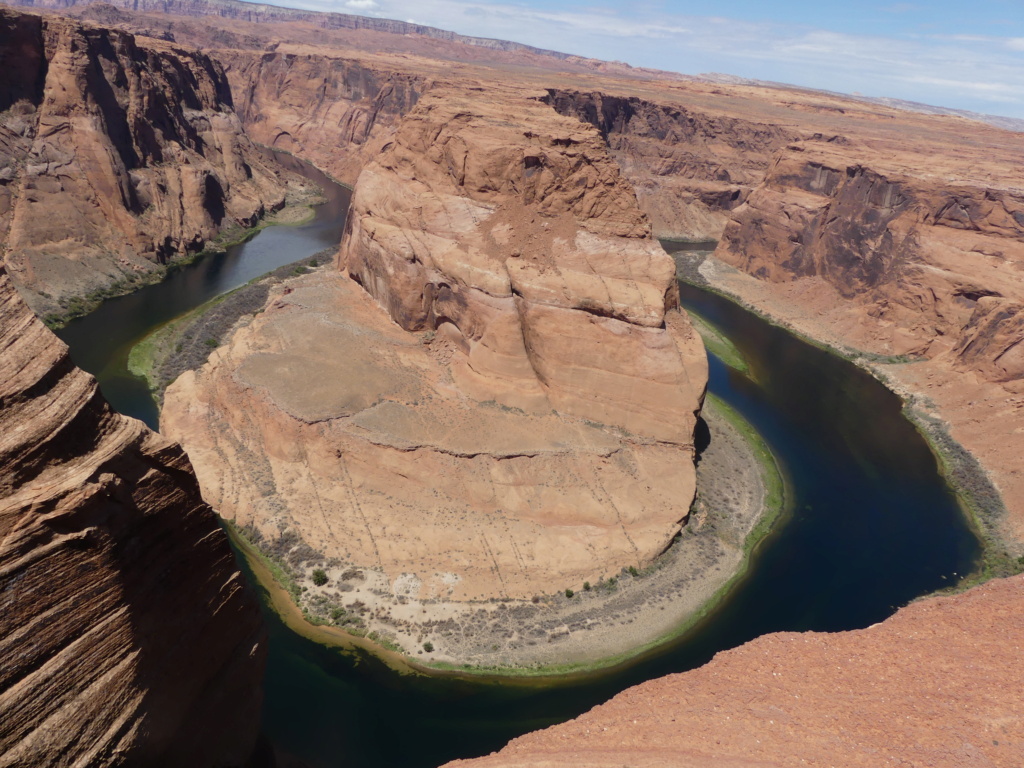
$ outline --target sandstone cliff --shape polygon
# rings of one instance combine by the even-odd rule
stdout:
[[[8,271],[34,309],[41,313],[65,311],[72,299],[124,281],[136,281],[172,259],[199,250],[223,228],[252,226],[265,209],[283,204],[283,186],[240,128],[221,67],[207,56],[148,39],[141,43],[133,35],[56,17],[41,17],[0,9],[0,216],[0,238]]]
[[[525,598],[568,588],[649,561],[667,546],[687,514],[694,492],[693,433],[708,374],[702,344],[677,306],[673,263],[649,237],[649,225],[595,130],[514,91],[452,89],[430,91],[400,124],[392,142],[359,176],[337,273],[304,277],[279,296],[199,372],[186,374],[167,390],[161,426],[187,447],[210,503],[272,542],[290,529],[328,564],[333,557],[379,574],[382,589],[405,598]]]
[[[806,133],[795,127],[667,101],[658,102],[636,96],[548,88],[548,101],[561,114],[573,116],[598,128],[627,179],[635,186],[641,207],[651,219],[656,236],[700,240],[719,240],[731,210],[743,202],[751,189],[761,183],[776,151]]]
[[[92,378],[72,365],[66,347],[41,324],[18,296],[5,271],[0,267],[0,522],[0,746],[0,766],[122,765],[215,766],[242,764],[254,746],[258,724],[264,645],[258,605],[236,566],[230,548],[213,512],[203,503],[188,462],[180,448],[145,428],[140,422],[117,415],[103,401]]]
[[[504,750],[489,757],[452,763],[451,768],[532,768],[628,766],[691,768],[767,768],[797,766],[860,768],[907,766],[1012,768],[1024,764],[1024,725],[1018,697],[1024,678],[1019,659],[1024,616],[1018,608],[1024,596],[1024,576],[989,583],[958,596],[935,598],[912,604],[881,624],[862,630],[834,634],[786,633],[767,635],[738,648],[718,654],[709,664],[687,673],[672,675],[631,688],[573,721],[515,739]]]
[[[432,81],[429,76],[379,64],[307,50],[260,53],[242,51],[218,52],[218,58],[226,67],[237,111],[249,136],[259,143],[299,155],[348,184],[354,183],[362,167],[386,142],[399,118],[410,110]]]
[[[650,223],[638,209],[633,189],[621,178],[598,133],[572,119],[557,118],[546,106],[508,91],[500,102],[492,86],[484,98],[484,89],[433,91],[404,121],[389,148],[361,172],[338,262],[408,331],[437,330],[465,354],[465,363],[454,368],[462,386],[479,397],[538,412],[550,408],[613,425],[678,446],[692,444],[694,420],[704,388],[702,354],[679,310],[673,263],[650,237]],[[515,109],[516,121],[501,113]]]
[[[932,357],[954,351],[960,363],[1006,383],[1021,378],[1013,347],[1024,338],[1013,330],[1021,323],[1016,317],[1024,291],[1024,214],[1024,194],[1009,185],[964,178],[938,183],[926,172],[926,164],[897,166],[860,147],[838,148],[792,146],[775,161],[766,179],[734,213],[715,256],[765,281],[785,282],[807,277],[820,277],[854,305],[862,308],[861,335],[891,354],[910,353]]]

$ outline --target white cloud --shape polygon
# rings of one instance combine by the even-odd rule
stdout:
[[[344,3],[346,8],[358,10],[369,10],[379,8],[378,3],[373,0],[348,0]]]

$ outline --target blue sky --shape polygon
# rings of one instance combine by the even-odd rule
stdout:
[[[716,0],[595,0],[588,2],[560,0],[274,0],[279,4],[407,20],[473,35],[506,39],[581,55],[692,74],[715,72],[872,96],[885,96],[1024,119],[1024,0],[855,0],[839,3],[828,0],[732,0],[727,3]]]

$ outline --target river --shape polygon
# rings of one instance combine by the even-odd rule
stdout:
[[[973,568],[980,549],[923,438],[902,415],[899,399],[859,368],[804,342],[718,296],[682,284],[683,304],[714,322],[746,357],[750,375],[741,375],[711,357],[709,389],[742,414],[763,434],[790,480],[790,513],[756,550],[746,577],[708,617],[686,635],[617,669],[555,679],[492,679],[443,675],[400,675],[371,654],[324,647],[291,631],[264,602],[270,638],[262,732],[277,750],[314,768],[337,766],[427,768],[457,757],[481,756],[519,734],[571,718],[634,683],[701,665],[716,653],[768,632],[784,630],[836,631],[873,625],[914,598],[952,584]],[[157,413],[144,384],[126,371],[127,351],[153,328],[265,271],[306,257],[339,242],[349,193],[306,165],[284,158],[327,189],[329,201],[307,225],[267,227],[246,243],[174,272],[165,282],[107,302],[90,315],[72,322],[59,335],[70,345],[74,361],[97,376],[104,393],[117,409],[155,426]]]

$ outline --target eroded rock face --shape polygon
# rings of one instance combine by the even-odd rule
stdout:
[[[366,161],[377,153],[390,135],[397,121],[413,107],[421,94],[430,84],[430,78],[408,72],[313,51],[301,53],[225,51],[216,55],[225,64],[237,111],[249,136],[260,143],[304,157],[346,183],[353,184]]]
[[[355,194],[339,262],[407,331],[437,330],[464,353],[453,369],[461,386],[478,398],[539,412],[549,409],[614,425],[643,436],[689,446],[706,379],[702,347],[679,312],[673,263],[650,237],[650,225],[594,129],[555,114],[539,101],[509,94],[496,110],[485,102],[482,91],[432,91],[402,123],[394,141],[379,158],[364,169]],[[516,109],[517,120],[509,120],[502,109]]]
[[[210,57],[149,39],[141,43],[131,34],[57,17],[40,17],[0,9],[0,187],[0,235],[8,271],[34,309],[41,313],[61,310],[70,299],[146,273],[176,257],[199,250],[224,227],[253,225],[266,209],[283,204],[284,188],[240,128],[222,69]]]
[[[863,147],[845,152],[804,146],[792,147],[779,158],[764,181],[734,213],[715,256],[763,280],[780,283],[818,276],[833,286],[859,317],[853,334],[885,348],[889,353],[948,357],[954,365],[975,371],[990,380],[1009,383],[1022,377],[1012,349],[1021,339],[1020,301],[1024,298],[1024,272],[1017,266],[1024,262],[1024,195],[995,185],[937,184],[919,166],[913,170],[890,168]]]
[[[693,433],[708,376],[703,346],[677,305],[673,263],[649,237],[649,225],[594,130],[514,91],[488,90],[485,102],[478,91],[430,92],[400,125],[393,143],[360,176],[339,258],[341,273],[313,275],[295,282],[199,372],[186,374],[167,390],[161,428],[183,442],[198,469],[205,496],[219,511],[273,540],[290,529],[324,559],[335,558],[379,572],[393,594],[456,599],[519,598],[556,591],[648,562],[668,545],[686,516],[694,494]]]
[[[1019,639],[1024,623],[1019,607],[1024,594],[1024,576],[988,583],[961,595],[931,599],[913,604],[882,623],[863,630],[839,633],[784,633],[768,635],[719,655],[700,669],[647,682],[626,691],[575,720],[515,739],[502,751],[486,758],[450,763],[463,768],[605,766],[762,768],[801,765],[875,768],[882,765],[977,766],[1016,766],[1024,763],[1024,721],[1020,715],[1019,692],[1024,679],[1019,660]]]
[[[729,212],[739,206],[754,187],[762,182],[775,152],[806,133],[790,125],[781,125],[670,103],[658,103],[636,96],[549,88],[547,100],[561,114],[573,116],[598,128],[625,176],[635,186],[640,206],[650,216],[656,236],[718,241],[727,222]]]
[[[66,346],[50,333],[20,299],[5,271],[0,267],[0,535],[0,740],[0,764],[7,766],[69,765],[240,765],[255,744],[261,698],[260,687],[265,647],[258,605],[242,577],[212,510],[202,502],[190,465],[180,448],[134,420],[116,414],[105,404],[92,377],[72,366]]]

